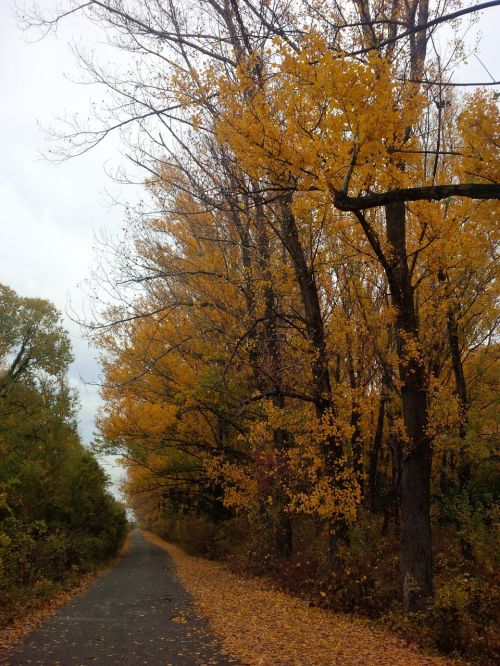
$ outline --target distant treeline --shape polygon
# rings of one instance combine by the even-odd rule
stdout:
[[[117,551],[125,536],[127,523],[124,508],[108,493],[106,476],[92,455],[81,443],[76,426],[76,399],[65,378],[72,357],[68,335],[61,325],[59,312],[48,302],[40,299],[22,298],[6,286],[0,285],[0,609],[0,623],[7,621],[21,606],[35,597],[49,595],[63,583],[104,562]]]

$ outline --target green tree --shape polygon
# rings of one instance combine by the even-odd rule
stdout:
[[[59,313],[51,303],[42,299],[20,297],[11,288],[0,284],[0,398],[4,397],[23,376],[45,373],[53,377],[61,376],[73,359],[68,336],[61,324]]]
[[[24,603],[33,596],[39,581],[43,590],[66,578],[71,571],[92,568],[113,554],[124,538],[127,523],[124,508],[108,493],[108,479],[92,454],[81,443],[77,430],[77,398],[67,384],[65,376],[72,356],[67,332],[62,328],[59,312],[45,300],[18,297],[10,288],[2,286],[0,292],[1,387],[0,404],[0,593],[5,601],[3,610],[11,613],[20,602]]]

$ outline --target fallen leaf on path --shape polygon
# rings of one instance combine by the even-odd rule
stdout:
[[[170,618],[171,621],[180,624],[186,624],[188,621],[186,617],[184,616],[174,616]]]
[[[374,625],[370,621],[309,606],[307,602],[269,588],[265,580],[256,578],[243,578],[235,575],[222,565],[208,560],[189,556],[179,548],[150,534],[144,534],[148,540],[165,549],[174,560],[178,577],[194,599],[196,610],[208,619],[214,632],[219,638],[225,651],[245,665],[254,666],[450,666],[459,662],[441,657],[424,656],[408,646],[398,637]]]

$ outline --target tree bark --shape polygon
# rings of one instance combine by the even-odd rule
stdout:
[[[465,447],[465,441],[467,433],[468,423],[468,399],[466,382],[460,349],[458,325],[457,319],[454,311],[450,306],[447,317],[447,323],[448,341],[450,349],[455,380],[456,390],[459,402],[460,417],[459,428],[459,436],[461,441],[460,450],[459,481],[459,486],[460,490],[465,490],[470,482],[472,474],[471,466],[467,459]]]
[[[332,194],[336,208],[343,211],[360,211],[383,206],[387,207],[393,204],[414,201],[434,201],[446,199],[455,196],[470,198],[480,200],[500,200],[500,184],[494,183],[461,183],[457,184],[426,186],[400,189],[354,197],[350,197],[346,193],[332,189]]]
[[[264,300],[265,304],[264,315],[265,346],[268,357],[266,367],[267,378],[262,377],[271,387],[273,394],[273,405],[282,410],[285,406],[285,399],[283,391],[283,372],[280,343],[278,329],[277,297],[273,284],[270,268],[270,248],[266,225],[264,205],[257,194],[255,200],[255,221],[260,271],[265,282],[264,293]],[[284,488],[284,477],[286,473],[286,450],[289,444],[290,436],[289,432],[282,428],[278,428],[274,433],[274,446],[277,469],[276,478],[273,489],[273,503],[275,510],[273,517],[274,548],[278,557],[289,558],[293,551],[293,532],[290,514],[286,512],[287,498]]]
[[[351,412],[350,424],[353,430],[351,437],[351,448],[353,463],[353,469],[361,490],[362,497],[364,494],[364,476],[363,453],[363,436],[361,428],[361,422],[362,408],[360,404],[359,399],[356,395],[356,391],[358,388],[358,383],[355,370],[353,357],[348,342],[348,371],[351,389],[353,393]]]
[[[402,463],[401,494],[403,598],[406,610],[415,610],[420,608],[426,597],[432,594],[432,556],[430,511],[431,441],[428,434],[428,403],[426,374],[424,365],[420,355],[418,335],[418,323],[415,309],[413,289],[407,261],[406,240],[406,211],[403,203],[395,203],[385,207],[387,239],[391,246],[389,281],[392,301],[396,309],[395,331],[404,426],[406,439]]]
[[[308,336],[312,346],[314,355],[311,365],[314,398],[317,417],[322,418],[329,409],[335,414],[328,362],[328,357],[324,327],[318,291],[312,268],[308,264],[300,240],[295,218],[290,207],[291,197],[286,201],[282,202],[281,211],[281,230],[283,241],[292,260],[294,270],[300,290]]]
[[[312,384],[316,416],[320,420],[328,416],[336,417],[336,407],[333,399],[331,381],[328,363],[328,351],[319,295],[313,269],[308,263],[301,243],[295,218],[291,209],[291,194],[281,204],[281,231],[282,239],[291,258],[297,281],[300,289],[306,326],[313,353],[311,364]],[[330,564],[333,570],[338,570],[342,567],[339,545],[348,541],[348,527],[345,519],[337,518],[328,524],[329,536],[329,554]],[[337,462],[343,453],[342,439],[331,436],[322,444],[322,457],[326,474],[332,479],[336,476]]]
[[[369,495],[371,510],[375,512],[377,509],[377,498],[379,493],[378,480],[378,466],[379,454],[381,447],[384,427],[385,407],[386,399],[384,393],[382,393],[379,404],[376,429],[370,455],[368,478]]]

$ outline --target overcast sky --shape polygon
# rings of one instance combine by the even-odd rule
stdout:
[[[70,301],[79,306],[82,299],[80,285],[89,277],[94,260],[95,237],[102,233],[119,235],[123,225],[124,209],[111,205],[109,193],[126,201],[138,198],[138,192],[120,188],[106,176],[105,167],[118,163],[121,155],[111,141],[80,157],[56,165],[41,158],[40,153],[51,146],[39,125],[53,125],[55,116],[62,116],[66,110],[78,110],[85,116],[92,91],[86,86],[76,85],[65,78],[65,73],[74,79],[79,76],[68,43],[80,39],[86,44],[95,44],[98,34],[82,21],[73,21],[58,32],[57,37],[50,36],[36,43],[28,43],[16,25],[12,9],[5,0],[0,0],[0,89],[2,93],[2,120],[0,130],[0,281],[14,289],[19,295],[45,298],[54,303],[64,315],[65,324],[70,333],[75,359],[70,371],[70,382],[79,390],[81,405],[79,428],[84,441],[88,443],[92,440],[94,415],[99,401],[97,388],[91,385],[99,378],[95,352],[81,336],[79,327],[66,316]],[[120,474],[116,465],[107,466],[115,481]],[[52,6],[52,0],[44,0],[43,5]]]
[[[140,195],[139,190],[121,189],[106,176],[105,166],[120,164],[119,148],[111,139],[83,156],[55,165],[41,159],[39,153],[47,148],[47,141],[39,125],[54,125],[54,117],[77,110],[85,117],[90,98],[97,93],[87,86],[78,86],[65,78],[64,73],[75,79],[80,77],[68,44],[75,41],[102,51],[96,30],[81,20],[72,20],[63,25],[56,37],[51,35],[37,43],[29,43],[17,28],[12,8],[7,0],[0,0],[0,89],[2,97],[0,136],[0,281],[24,296],[34,296],[51,300],[63,313],[71,338],[76,359],[70,371],[71,382],[79,391],[81,400],[80,431],[85,442],[91,442],[95,412],[99,402],[97,389],[83,382],[94,383],[99,375],[95,352],[80,335],[79,329],[66,315],[69,301],[81,303],[79,285],[90,276],[94,258],[95,237],[104,231],[107,235],[120,234],[124,217],[123,208],[110,206],[109,191],[114,198],[133,203]],[[481,39],[479,58],[496,79],[500,78],[497,46],[500,24],[500,7],[486,10],[480,21]],[[456,75],[456,81],[487,81],[490,77],[477,59],[473,56]],[[53,7],[55,0],[40,0],[41,7]],[[107,465],[114,479],[119,476],[115,466]]]

